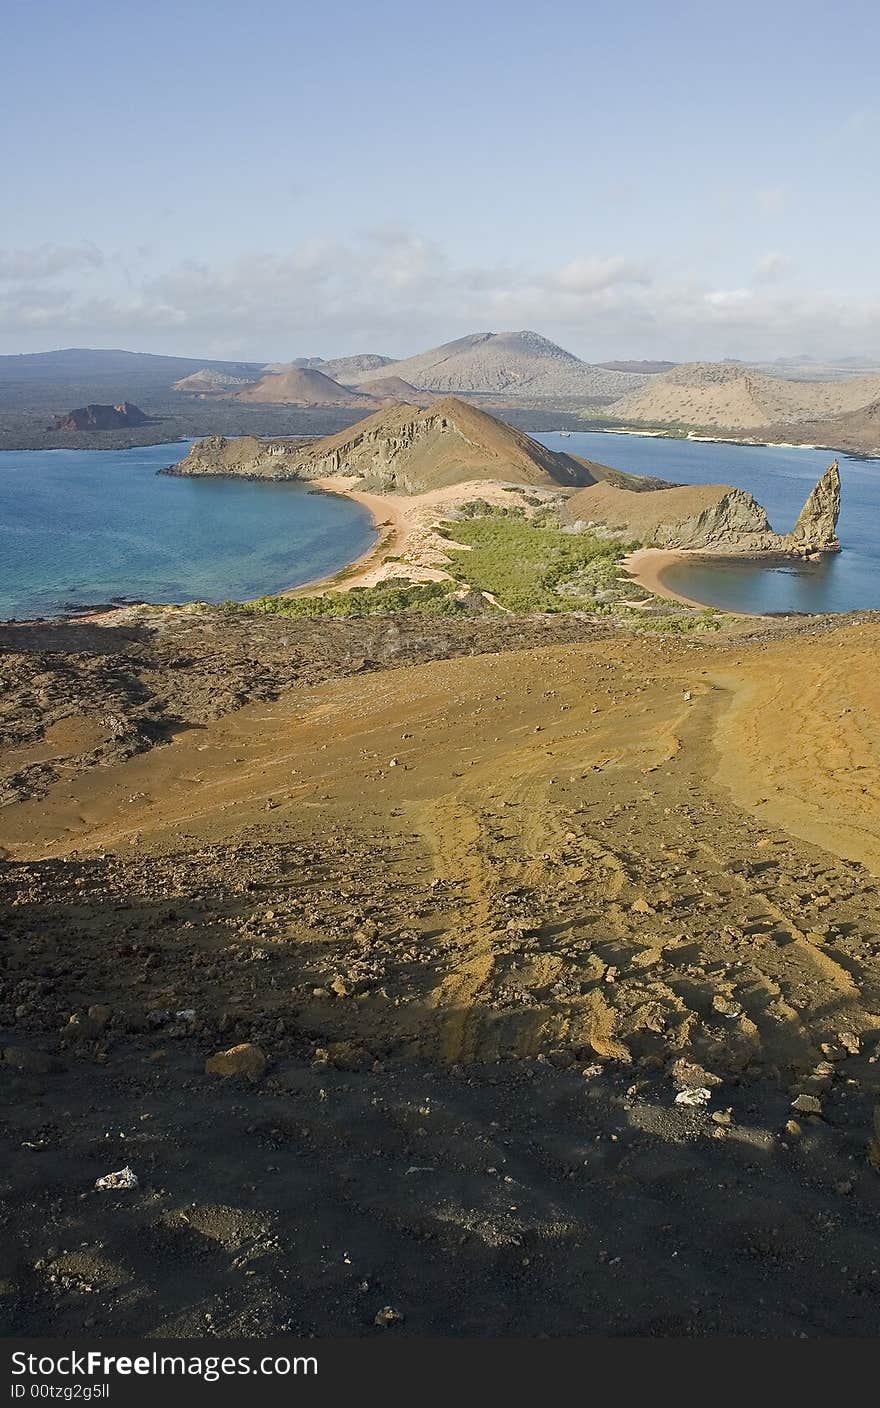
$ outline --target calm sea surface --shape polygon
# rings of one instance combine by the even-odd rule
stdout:
[[[838,534],[844,551],[817,563],[794,563],[765,568],[749,563],[678,564],[663,574],[668,585],[683,594],[724,610],[751,612],[837,612],[880,607],[880,461],[838,456],[842,481],[842,506]],[[683,483],[723,483],[749,491],[767,510],[772,526],[779,532],[789,531],[816,481],[834,457],[830,451],[706,443],[608,433],[573,433],[569,436],[543,434],[535,437],[552,449],[569,451],[620,469]]]
[[[277,591],[335,571],[371,547],[376,535],[368,515],[359,505],[297,484],[159,477],[155,471],[180,457],[186,447],[179,443],[120,451],[0,451],[0,618],[48,615],[120,599],[172,602],[244,599]],[[762,612],[818,612],[880,607],[880,461],[840,457],[844,501],[838,532],[845,551],[820,563],[763,568],[747,563],[675,566],[667,574],[667,583],[685,594],[723,609]],[[830,452],[692,442],[607,433],[536,436],[551,448],[577,453],[621,469],[685,483],[723,482],[750,491],[767,509],[774,529],[789,530],[813,485],[832,458]]]
[[[369,514],[358,504],[293,483],[260,483],[228,479],[179,479],[157,475],[157,470],[182,457],[187,446],[178,443],[119,451],[0,451],[0,618],[53,615],[86,605],[107,603],[118,598],[160,603],[253,598],[334,572],[370,548],[376,536]]]

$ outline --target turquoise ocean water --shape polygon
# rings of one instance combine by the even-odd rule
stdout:
[[[335,571],[367,550],[377,537],[369,515],[359,504],[294,483],[265,483],[228,479],[183,479],[156,475],[159,469],[181,458],[187,446],[177,443],[119,451],[0,451],[0,618],[47,616],[118,599],[144,600],[159,603],[250,598],[300,584]]]

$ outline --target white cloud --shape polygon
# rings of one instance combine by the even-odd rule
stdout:
[[[137,263],[109,257],[101,266],[69,264],[66,285],[39,282],[49,268],[61,273],[64,252],[45,247],[15,266],[32,271],[0,295],[5,351],[75,342],[96,346],[112,335],[113,344],[151,350],[272,360],[307,354],[331,355],[367,350],[404,355],[469,332],[531,327],[587,356],[764,357],[803,352],[824,356],[880,352],[880,299],[876,293],[859,299],[809,291],[774,282],[785,261],[772,251],[761,260],[749,286],[714,287],[696,277],[619,254],[582,252],[552,267],[454,263],[435,242],[390,225],[340,241],[312,237],[283,252],[255,251],[215,267],[203,261],[182,261],[157,275]]]
[[[607,258],[587,257],[576,259],[563,266],[556,276],[557,286],[576,294],[591,294],[619,285],[631,283],[648,284],[650,280],[646,267],[640,263],[617,256]]]
[[[784,255],[777,251],[767,252],[759,261],[755,270],[755,280],[762,282],[771,282],[781,277],[787,269],[789,262]]]
[[[753,297],[752,291],[747,288],[728,290],[715,290],[705,293],[705,302],[711,309],[727,309],[748,304]]]
[[[100,267],[104,262],[104,255],[95,245],[65,246],[44,244],[30,249],[0,250],[0,279],[7,281],[50,279],[62,273]]]

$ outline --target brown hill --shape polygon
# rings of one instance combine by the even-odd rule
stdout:
[[[338,434],[312,441],[209,438],[194,445],[187,456],[169,472],[184,475],[231,475],[274,479],[342,477],[360,478],[365,486],[381,492],[421,493],[459,483],[483,480],[547,487],[574,488],[607,479],[637,489],[649,482],[576,457],[550,450],[521,432],[457,398],[446,397],[421,410],[407,405],[387,406]]]
[[[132,403],[126,401],[118,405],[90,404],[84,407],[77,408],[56,419],[55,429],[66,431],[89,431],[112,430],[148,424],[150,420],[141,409]]]
[[[785,439],[802,444],[815,444],[843,451],[848,450],[861,454],[880,455],[880,398],[862,408],[822,420],[802,421],[795,426],[787,425],[770,426],[755,433],[762,439],[777,441]]]
[[[600,525],[616,534],[650,546],[711,549],[729,546],[733,537],[755,539],[752,544],[756,549],[765,546],[762,539],[772,532],[765,511],[745,492],[722,485],[683,486],[636,494],[607,483],[600,483],[578,492],[563,506],[562,520],[572,526]]]
[[[305,407],[320,406],[358,407],[366,409],[379,403],[366,394],[348,389],[316,369],[301,368],[263,376],[255,385],[247,387],[236,394],[235,399],[244,402],[285,404]]]
[[[561,511],[563,521],[578,529],[597,524],[615,534],[650,546],[702,550],[721,554],[771,551],[805,554],[839,551],[836,529],[840,508],[840,475],[835,461],[821,478],[807,500],[791,534],[778,536],[772,529],[765,510],[749,493],[726,485],[679,486],[637,493],[610,483],[596,483],[571,497]]]
[[[453,397],[446,397],[419,411],[407,405],[387,408],[340,433],[314,442],[301,455],[298,470],[308,477],[359,476],[372,487],[385,492],[421,493],[460,482],[491,480],[547,487],[574,487],[592,483],[615,472],[548,449],[530,437],[473,406]]]
[[[769,376],[739,364],[692,363],[681,365],[652,378],[644,387],[614,402],[609,412],[620,419],[654,425],[673,424],[720,431],[751,431],[770,426],[784,426],[810,420],[822,420],[861,409],[880,397],[880,377],[872,376],[831,381],[798,381]]]

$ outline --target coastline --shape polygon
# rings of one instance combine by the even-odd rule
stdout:
[[[664,571],[674,564],[690,557],[703,555],[689,550],[642,547],[635,550],[622,559],[621,566],[629,575],[630,580],[654,595],[699,609],[707,609],[707,604],[681,594],[666,585],[663,578]]]
[[[631,580],[653,595],[701,610],[719,610],[710,604],[685,595],[668,586],[664,579],[664,572],[676,563],[692,559],[707,561],[713,560],[713,555],[694,550],[655,548],[637,548],[620,562],[622,567],[628,574]],[[773,619],[766,613],[738,610],[733,614],[760,619]],[[716,560],[722,560],[716,555]]]
[[[412,581],[422,582],[451,580],[444,564],[449,541],[437,532],[437,521],[475,498],[496,505],[510,505],[512,493],[551,502],[558,497],[556,491],[520,485],[506,485],[501,481],[468,481],[413,495],[372,493],[355,487],[361,479],[335,476],[310,481],[319,491],[349,498],[367,508],[379,533],[378,541],[365,553],[334,573],[277,593],[278,597],[295,597],[376,585],[388,579],[405,575]]]
[[[322,493],[352,500],[367,509],[378,538],[369,548],[338,570],[273,594],[281,598],[295,598],[335,587],[347,589],[368,584],[368,580],[383,564],[384,557],[402,547],[407,537],[405,514],[397,496],[384,496],[359,490],[354,487],[360,481],[353,477],[334,476],[307,481]]]
[[[835,455],[863,460],[880,459],[880,447],[866,450],[820,442],[768,440],[744,435],[740,437],[730,433],[725,435],[712,435],[694,430],[684,433],[647,424],[643,427],[596,423],[590,426],[590,433],[629,435],[637,438],[674,440],[684,443],[710,443],[753,448],[786,449],[828,452]]]
[[[280,600],[372,586],[404,575],[414,582],[436,582],[450,579],[445,556],[450,542],[436,531],[438,522],[475,497],[491,503],[510,504],[511,491],[526,492],[523,486],[483,480],[456,484],[418,494],[370,492],[359,487],[364,481],[358,476],[335,475],[300,481],[303,487],[309,484],[314,492],[350,499],[367,510],[377,537],[368,548],[334,571],[298,584],[263,594]],[[725,557],[697,549],[637,548],[620,562],[629,579],[651,595],[703,611],[719,608],[674,589],[666,581],[666,572],[677,562],[695,558],[711,564]],[[92,607],[16,624],[36,624],[38,620],[62,623],[69,621],[119,623],[143,608],[185,610],[192,602],[158,604],[134,601]],[[550,502],[558,498],[558,492],[530,488],[528,492]],[[769,620],[774,613],[741,610],[735,614]],[[616,433],[647,434],[633,430]]]

